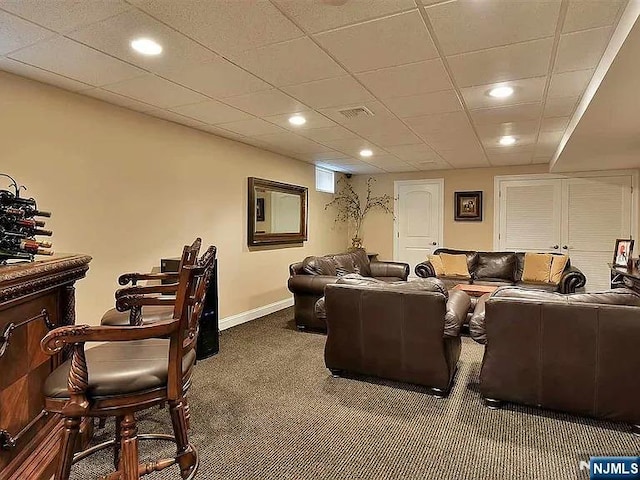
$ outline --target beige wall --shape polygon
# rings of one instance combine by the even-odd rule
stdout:
[[[494,177],[498,175],[510,175],[548,172],[548,165],[531,165],[533,166],[451,170],[395,174],[376,175],[372,190],[373,195],[385,194],[394,195],[394,182],[398,180],[408,180],[444,178],[444,246],[450,248],[485,250],[493,250],[493,223]],[[363,244],[368,251],[379,253],[379,259],[393,259],[393,215],[373,211],[368,214],[363,227]],[[454,191],[474,191],[483,190],[484,213],[482,222],[454,222]],[[366,182],[368,175],[353,176],[352,181],[358,192],[366,191]]]
[[[312,165],[114,106],[5,73],[0,72],[0,172],[10,174],[29,187],[28,193],[37,198],[39,207],[54,212],[46,227],[54,230],[54,249],[59,252],[81,252],[93,256],[88,278],[78,283],[78,322],[95,324],[106,309],[112,307],[117,275],[126,271],[148,271],[159,264],[159,258],[178,256],[184,244],[201,235],[205,244],[216,244],[219,250],[220,302],[221,317],[226,317],[287,298],[288,265],[309,255],[344,250],[347,244],[346,231],[334,228],[332,213],[323,209],[332,196],[315,191],[314,169]],[[255,176],[309,187],[309,240],[302,246],[249,251],[246,240],[247,176]]]

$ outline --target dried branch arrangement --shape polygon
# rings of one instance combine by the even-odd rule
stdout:
[[[357,248],[361,246],[361,241],[360,234],[363,221],[369,211],[377,209],[381,210],[385,213],[393,213],[392,197],[387,194],[372,196],[372,186],[375,180],[372,176],[367,181],[367,192],[365,201],[363,202],[351,184],[345,178],[340,178],[337,183],[338,189],[332,201],[325,205],[325,210],[333,206],[336,210],[336,222],[343,222],[352,224],[354,228],[353,247]]]

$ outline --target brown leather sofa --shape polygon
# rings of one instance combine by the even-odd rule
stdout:
[[[375,278],[387,282],[406,281],[410,272],[409,264],[392,262],[370,262],[365,250],[359,249],[352,252],[322,256],[311,256],[289,266],[290,276],[288,283],[288,288],[294,295],[294,315],[296,326],[300,329],[326,330],[326,325],[323,319],[317,318],[314,313],[314,305],[324,294],[325,286],[336,283],[339,277],[348,274],[356,273],[365,277]]]
[[[489,252],[442,249],[435,249],[434,254],[446,253],[451,254],[464,254],[467,258],[467,265],[471,278],[449,277],[438,276],[448,288],[460,283],[470,283],[482,285],[510,286],[514,285],[541,290],[560,292],[566,294],[575,292],[586,285],[586,276],[578,269],[572,266],[568,261],[559,283],[555,284],[526,282],[522,281],[522,275],[524,268],[524,252]],[[423,278],[436,277],[435,270],[429,261],[425,261],[415,266],[415,274]]]
[[[369,279],[354,280],[346,278],[326,287],[324,305],[326,311],[327,339],[325,347],[325,364],[335,376],[345,372],[367,375],[427,386],[434,395],[446,397],[451,387],[461,350],[460,329],[470,303],[469,295],[461,291],[447,292],[442,283],[436,279],[391,283],[376,282]]]
[[[634,433],[640,435],[640,384],[638,377],[640,370],[640,295],[629,289],[616,289],[603,292],[567,295],[509,287],[497,290],[477,307],[470,324],[471,337],[486,346],[480,378],[480,390],[488,406],[496,408],[504,401],[530,405],[582,415],[632,424]]]

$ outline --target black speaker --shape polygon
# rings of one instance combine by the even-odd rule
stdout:
[[[218,260],[216,259],[214,265],[214,270],[213,274],[206,297],[205,306],[200,321],[200,327],[196,351],[197,359],[202,360],[218,353],[219,349],[218,280]],[[180,258],[169,258],[160,260],[161,272],[178,272],[180,262]]]

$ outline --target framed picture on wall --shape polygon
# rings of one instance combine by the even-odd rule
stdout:
[[[483,191],[469,191],[467,192],[455,192],[455,221],[482,221],[483,210],[482,199]]]
[[[633,251],[634,243],[634,239],[617,239],[615,246],[613,261],[614,266],[627,267]]]

